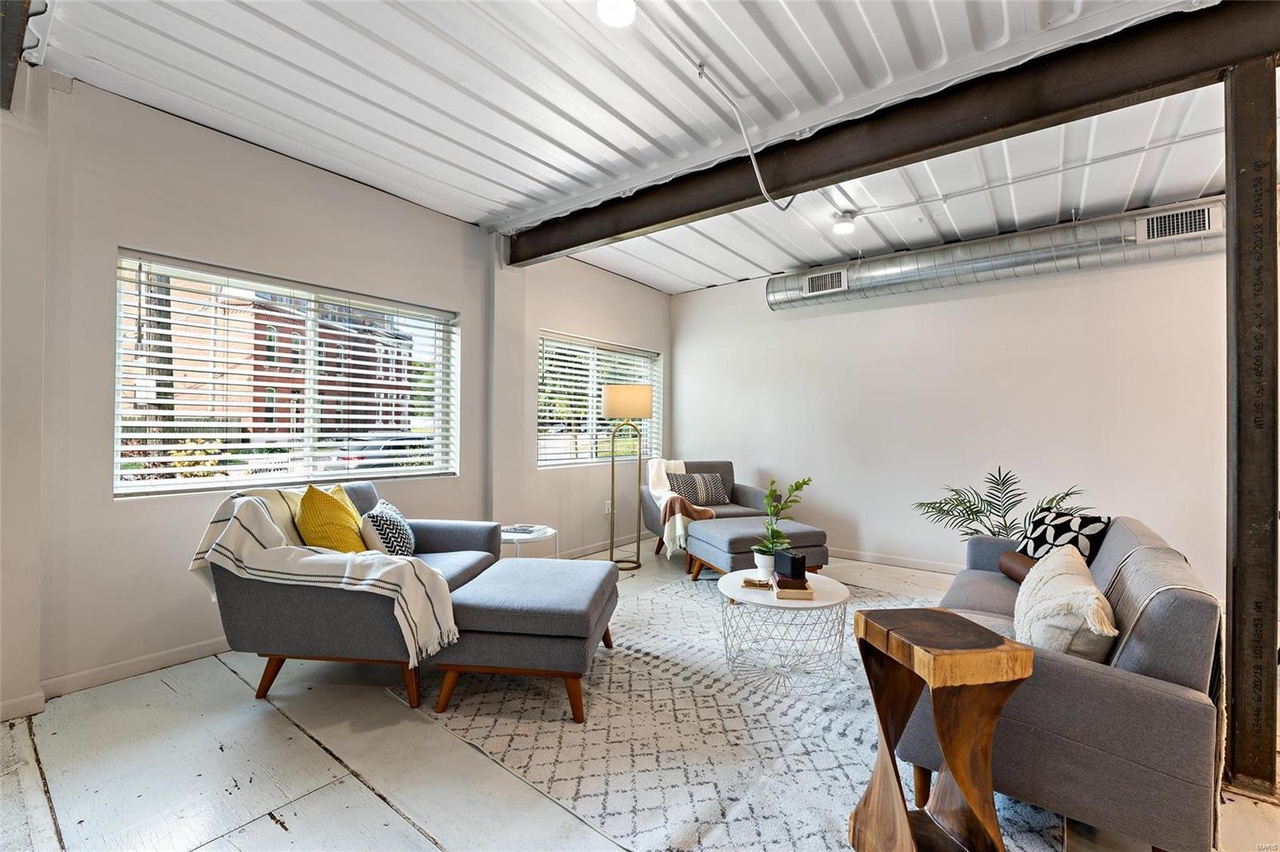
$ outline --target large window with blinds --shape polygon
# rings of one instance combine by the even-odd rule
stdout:
[[[618,456],[635,456],[638,449],[643,457],[661,456],[662,427],[662,367],[657,353],[543,330],[539,340],[537,433],[537,460],[540,467],[582,464],[606,460],[610,458],[610,433],[618,421],[603,417],[603,387],[612,384],[651,384],[653,388],[653,418],[636,422],[641,432],[641,446],[637,448],[634,434],[620,433],[615,451]]]
[[[459,357],[458,316],[452,313],[121,250],[117,270],[114,493],[119,496],[291,483],[314,480],[457,474],[458,467]]]

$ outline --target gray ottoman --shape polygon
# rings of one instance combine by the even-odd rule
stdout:
[[[473,672],[551,677],[564,679],[575,723],[585,722],[580,679],[587,672],[597,644],[613,647],[608,625],[617,603],[618,570],[613,562],[518,558],[500,560],[451,594],[455,618],[461,639],[429,659],[445,675],[435,711],[444,713],[461,672]]]
[[[686,562],[686,570],[695,581],[703,568],[709,568],[722,574],[754,567],[754,555],[750,548],[762,539],[765,520],[761,517],[712,519],[689,523]],[[829,557],[825,531],[793,521],[784,520],[779,522],[779,528],[791,541],[793,552],[805,555],[808,570],[816,570],[827,563]]]

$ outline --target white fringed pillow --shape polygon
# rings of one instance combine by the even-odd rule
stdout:
[[[1037,647],[1057,651],[1097,662],[1105,661],[1118,634],[1111,605],[1096,585],[1080,551],[1072,545],[1055,548],[1036,562],[1020,585],[1014,608],[1015,640]]]

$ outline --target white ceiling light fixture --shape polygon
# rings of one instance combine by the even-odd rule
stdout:
[[[623,28],[631,25],[634,21],[636,13],[636,0],[597,0],[596,8],[598,16],[602,23],[615,28]]]
[[[850,211],[843,211],[835,219],[832,226],[833,233],[840,235],[849,235],[854,233],[857,214]]]

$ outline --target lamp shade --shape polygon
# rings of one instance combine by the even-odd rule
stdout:
[[[603,417],[614,419],[649,419],[653,413],[653,387],[644,383],[634,385],[605,385],[603,391]]]

